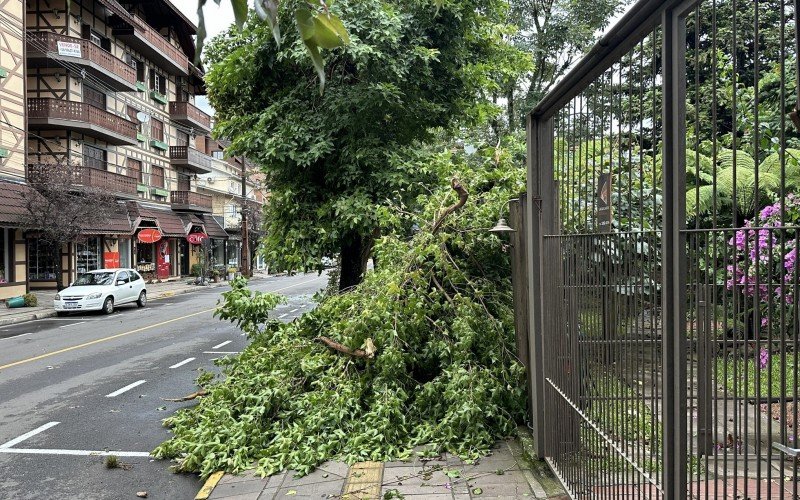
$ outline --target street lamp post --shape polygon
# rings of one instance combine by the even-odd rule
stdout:
[[[249,247],[247,221],[247,187],[246,183],[247,177],[246,158],[242,156],[241,197],[242,195],[241,218],[241,233],[242,237],[241,252],[241,271],[243,276],[251,278],[249,262]]]

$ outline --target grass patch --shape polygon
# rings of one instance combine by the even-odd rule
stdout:
[[[779,354],[761,352],[753,350],[754,358],[745,359],[732,356],[717,359],[715,363],[716,380],[734,396],[768,398],[793,397],[798,381],[796,374],[798,359],[795,353],[785,355],[785,362]]]

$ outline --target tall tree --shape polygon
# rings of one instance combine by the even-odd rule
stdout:
[[[28,177],[29,185],[33,188],[25,201],[25,212],[22,216],[21,228],[36,234],[39,239],[52,245],[57,251],[56,265],[57,287],[61,291],[65,286],[63,279],[60,252],[64,245],[79,240],[84,228],[95,228],[107,220],[118,208],[114,196],[102,189],[88,186],[83,180],[84,167],[79,167],[64,163],[56,164],[37,164],[29,166]]]
[[[506,45],[503,36],[508,5],[503,1],[457,0],[445,3],[422,0],[342,0],[329,8],[343,20],[351,42],[325,54],[326,89],[320,96],[317,76],[298,32],[287,29],[279,45],[273,42],[273,30],[253,15],[241,31],[233,29],[212,41],[207,52],[209,100],[217,111],[216,134],[232,138],[231,153],[245,155],[262,166],[271,195],[265,214],[265,254],[275,269],[322,269],[322,257],[339,254],[341,265],[340,289],[348,288],[361,281],[374,242],[381,229],[380,212],[387,198],[411,200],[418,194],[429,173],[425,165],[414,161],[414,146],[430,137],[433,130],[452,126],[459,119],[472,118],[477,94]],[[278,14],[282,26],[292,22],[298,2],[282,1]]]

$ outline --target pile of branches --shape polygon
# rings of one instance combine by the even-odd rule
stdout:
[[[488,163],[481,169],[464,169],[458,177],[471,179],[468,186],[454,180],[423,199],[421,216],[396,211],[399,226],[410,227],[411,217],[419,230],[382,237],[375,247],[377,266],[361,284],[348,292],[325,297],[315,309],[287,325],[270,318],[269,313],[281,299],[274,295],[249,291],[244,280],[236,281],[217,312],[222,319],[234,321],[253,341],[239,356],[226,362],[223,379],[207,387],[197,406],[179,411],[165,421],[175,435],[155,450],[156,456],[176,458],[179,470],[198,472],[204,477],[217,470],[237,472],[254,466],[264,475],[290,468],[304,475],[325,460],[392,460],[409,456],[415,446],[427,445],[432,452],[448,451],[472,459],[486,453],[497,439],[513,434],[525,415],[525,373],[515,354],[509,258],[498,238],[488,232],[503,205],[521,190],[524,177],[520,169]]]

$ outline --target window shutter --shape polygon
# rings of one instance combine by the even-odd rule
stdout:
[[[87,24],[82,24],[81,29],[81,37],[84,39],[90,39],[91,31],[91,27]]]

